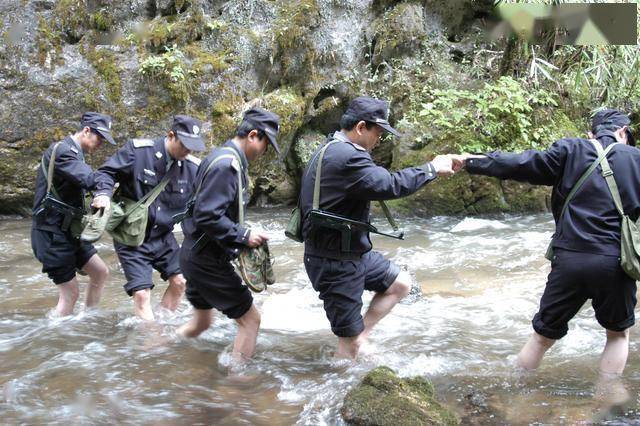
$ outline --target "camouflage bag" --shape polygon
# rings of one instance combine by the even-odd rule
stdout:
[[[272,266],[273,264],[267,242],[256,248],[248,248],[241,251],[236,263],[241,276],[246,285],[254,292],[261,292],[265,290],[267,286],[275,283],[275,277]]]
[[[275,276],[272,267],[273,263],[266,240],[261,246],[253,248],[243,248],[235,262],[235,265],[239,272],[245,284],[254,292],[261,292],[265,290],[267,286],[275,283]],[[236,152],[230,149],[236,158],[241,170],[238,173],[238,207],[239,225],[244,226],[244,206],[243,195],[242,174],[246,172],[242,168],[242,163]]]
[[[83,222],[85,226],[80,235],[80,239],[81,241],[93,243],[99,240],[105,231],[108,222],[111,216],[111,205],[106,206],[108,207],[98,209],[92,208],[88,210],[94,212],[86,215]]]

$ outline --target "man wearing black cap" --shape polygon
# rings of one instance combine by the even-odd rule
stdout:
[[[134,300],[134,313],[143,320],[154,320],[154,315],[151,306],[151,290],[154,286],[152,276],[154,268],[159,271],[163,280],[167,280],[169,284],[162,298],[161,306],[172,311],[177,308],[184,292],[185,282],[179,266],[179,246],[173,234],[173,215],[183,210],[192,192],[192,186],[200,160],[189,154],[193,151],[203,151],[205,146],[201,136],[202,121],[184,115],[176,115],[166,136],[153,139],[134,139],[128,142],[99,168],[96,178],[96,203],[111,198],[116,181],[120,184],[119,191],[122,196],[137,201],[163,182],[166,175],[168,182],[160,194],[149,207],[149,216],[144,241],[139,247],[132,247],[114,241],[115,249],[127,280],[124,289]]]
[[[95,152],[105,140],[115,145],[110,129],[112,121],[110,116],[93,112],[86,112],[81,119],[81,127],[79,131],[52,145],[46,150],[37,173],[31,238],[33,251],[36,257],[43,265],[42,271],[48,275],[58,287],[59,295],[56,311],[59,315],[70,315],[80,294],[75,271],[80,270],[89,275],[85,306],[87,308],[94,306],[99,302],[104,284],[108,276],[108,268],[98,255],[92,244],[80,241],[71,231],[71,222],[78,221],[84,212],[85,191],[95,189],[95,175],[90,166],[84,162],[84,154]],[[51,158],[55,150],[55,157],[51,169],[53,179],[49,188],[48,180]]]
[[[242,189],[246,190],[248,183],[248,165],[266,152],[269,144],[279,155],[280,151],[276,140],[279,130],[279,119],[277,115],[260,108],[253,108],[246,111],[234,139],[215,149],[206,157],[198,171],[195,185],[200,188],[195,198],[192,211],[182,224],[185,237],[181,251],[181,266],[187,279],[186,297],[194,308],[194,317],[179,329],[178,333],[187,337],[196,337],[207,329],[213,320],[213,307],[238,323],[238,329],[232,352],[235,361],[240,362],[253,356],[260,323],[260,315],[254,304],[251,293],[234,270],[231,261],[236,258],[243,247],[257,247],[269,239],[267,235],[246,228],[239,223],[239,202],[238,173],[242,180]],[[242,200],[247,204],[249,197],[244,193]]]
[[[368,231],[351,227],[347,250],[344,245],[341,231],[316,224],[308,218],[313,206],[315,179],[321,147],[313,156],[303,176],[300,201],[305,246],[304,263],[309,278],[324,303],[324,308],[334,334],[338,336],[337,357],[355,358],[373,328],[410,290],[410,279],[407,273],[372,249]],[[441,175],[454,174],[454,164],[449,156],[438,156],[431,162],[392,173],[374,163],[369,153],[378,143],[384,131],[399,135],[387,120],[388,102],[368,97],[360,97],[353,100],[340,120],[341,131],[333,133],[323,154],[319,192],[319,210],[362,222],[369,222],[370,201],[395,199],[410,195]],[[376,292],[365,315],[361,315],[363,290]]]
[[[599,165],[580,185],[575,185],[599,156],[593,141],[581,138],[569,138],[556,141],[545,151],[529,150],[519,154],[494,152],[484,155],[460,155],[470,173],[528,182],[532,184],[553,186],[552,199],[552,210],[556,224],[552,242],[553,252],[551,270],[539,308],[532,321],[534,333],[518,355],[518,364],[525,369],[533,370],[538,367],[546,351],[559,339],[566,335],[569,322],[588,299],[591,299],[597,321],[606,331],[606,343],[600,362],[600,371],[605,375],[620,375],[625,367],[628,351],[629,328],[634,324],[634,308],[636,304],[636,282],[623,271],[620,265],[621,218]],[[607,158],[619,189],[625,213],[635,221],[640,214],[640,153],[635,147],[635,141],[629,130],[630,119],[618,110],[606,109],[594,114],[589,138],[594,139],[604,150],[615,143]],[[566,202],[574,187],[578,188],[567,204]]]

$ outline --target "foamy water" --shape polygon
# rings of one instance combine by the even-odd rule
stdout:
[[[552,348],[537,374],[523,377],[513,373],[514,357],[531,332],[530,321],[536,309],[550,265],[543,257],[553,226],[549,215],[505,216],[486,218],[444,218],[403,220],[408,237],[404,242],[374,237],[375,247],[412,272],[424,295],[403,301],[373,332],[369,350],[357,363],[336,362],[332,356],[336,344],[319,299],[308,281],[302,262],[302,246],[283,237],[287,213],[282,211],[249,212],[250,223],[273,235],[270,248],[276,258],[277,283],[254,299],[263,316],[256,357],[247,367],[243,381],[228,376],[229,352],[235,333],[235,323],[217,314],[213,326],[198,339],[186,340],[175,337],[175,329],[190,318],[190,305],[184,300],[177,313],[159,313],[156,324],[145,324],[132,317],[131,301],[121,288],[125,280],[109,241],[96,245],[113,272],[99,309],[84,313],[79,305],[74,316],[58,319],[49,314],[58,294],[31,255],[28,220],[5,220],[0,223],[0,360],[2,367],[0,405],[3,423],[252,424],[341,424],[339,413],[343,397],[370,368],[385,364],[404,376],[421,375],[433,380],[441,399],[464,418],[469,394],[477,394],[486,400],[497,424],[568,423],[590,422],[595,409],[593,398],[597,364],[605,338],[588,304],[571,323],[569,335]],[[634,396],[630,410],[615,420],[628,422],[638,418],[636,397],[640,384],[634,332],[625,383]],[[166,286],[157,275],[153,302],[157,304]],[[365,309],[372,296],[365,294]]]

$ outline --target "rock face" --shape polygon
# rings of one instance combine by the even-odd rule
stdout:
[[[341,413],[346,423],[352,425],[457,425],[459,421],[454,414],[435,400],[434,389],[430,382],[420,377],[404,379],[399,377],[390,369],[386,367],[378,367],[367,374],[359,385],[350,391],[345,398]]]
[[[0,45],[0,152],[4,160],[0,166],[0,213],[26,212],[32,202],[35,171],[45,147],[76,129],[81,113],[91,109],[114,116],[114,133],[120,144],[133,137],[163,135],[169,128],[172,115],[183,112],[201,118],[210,148],[231,137],[244,109],[256,105],[271,109],[282,117],[281,137],[282,157],[277,159],[272,152],[250,167],[254,185],[252,202],[257,205],[294,204],[304,163],[328,133],[338,128],[340,117],[350,99],[363,93],[392,100],[391,122],[399,125],[418,104],[410,96],[413,86],[446,85],[469,74],[459,58],[475,46],[473,25],[491,6],[493,2],[462,0],[450,3],[456,8],[442,7],[439,2],[370,0],[243,0],[57,0],[0,0],[0,19],[5,30]],[[547,192],[464,177],[422,191],[414,197],[397,204],[424,214],[461,213],[544,209]],[[416,133],[409,130],[404,138],[383,141],[372,155],[379,164],[394,168],[422,163],[436,154],[460,150],[445,137],[416,145]],[[115,150],[106,147],[88,161],[96,167]]]

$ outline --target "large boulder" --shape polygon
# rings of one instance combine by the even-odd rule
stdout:
[[[346,423],[352,425],[374,425],[378,426],[393,425],[456,425],[460,422],[454,413],[436,401],[434,388],[430,382],[422,377],[406,378],[400,378],[390,369],[386,367],[378,367],[367,374],[359,385],[352,389],[346,396],[341,410],[341,414]]]
[[[119,143],[133,137],[162,135],[168,130],[173,115],[186,112],[204,121],[203,131],[210,149],[232,137],[244,110],[256,104],[273,110],[282,117],[281,157],[269,154],[250,167],[254,184],[253,205],[283,205],[295,203],[300,176],[311,154],[330,132],[337,130],[341,114],[352,97],[365,94],[388,99],[392,106],[390,120],[394,125],[405,123],[402,139],[385,139],[372,154],[374,161],[393,170],[422,163],[437,153],[456,152],[461,146],[416,120],[423,102],[421,92],[428,87],[477,87],[480,80],[469,76],[468,66],[453,58],[450,50],[481,43],[466,33],[491,2],[464,0],[454,2],[378,0],[307,0],[292,2],[285,0],[133,0],[59,0],[0,1],[0,21],[6,30],[0,43],[0,87],[4,96],[0,108],[0,153],[5,157],[0,172],[0,213],[25,213],[31,204],[35,174],[42,152],[53,142],[76,130],[82,111],[97,110],[114,116],[114,135]],[[430,185],[414,197],[395,203],[413,213],[430,214],[536,210],[545,208],[549,190],[464,176]],[[115,149],[106,147],[87,159],[92,166],[99,166]],[[567,116],[558,108],[550,110],[547,121]]]

